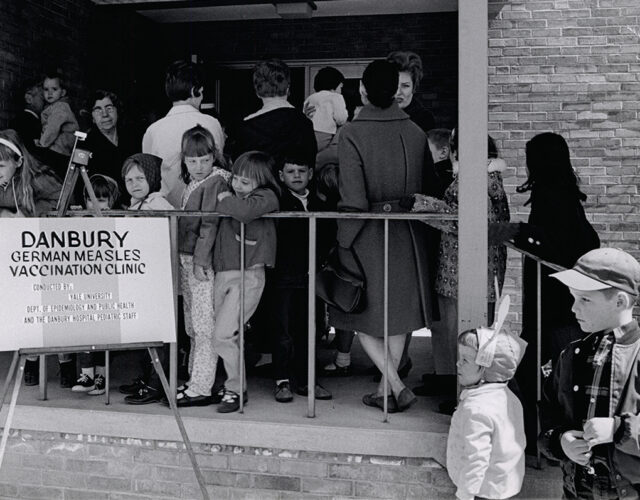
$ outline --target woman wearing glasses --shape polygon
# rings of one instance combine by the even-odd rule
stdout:
[[[137,151],[130,134],[124,132],[119,122],[119,116],[122,110],[120,101],[114,93],[103,90],[96,90],[88,102],[86,107],[91,111],[92,126],[89,131],[85,143],[81,146],[91,151],[92,155],[88,169],[91,175],[96,174],[101,174],[112,178],[118,182],[120,193],[127,193],[120,174],[121,166],[126,158]],[[119,200],[114,207],[120,208]]]

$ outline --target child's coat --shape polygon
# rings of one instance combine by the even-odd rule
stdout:
[[[460,499],[472,499],[476,496],[492,499],[504,499],[516,495],[522,487],[525,469],[525,438],[523,424],[523,412],[521,404],[505,383],[488,383],[462,391],[459,405],[452,418],[447,445],[447,469],[450,477],[458,489],[456,495]]]

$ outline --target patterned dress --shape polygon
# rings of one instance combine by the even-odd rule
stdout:
[[[436,290],[438,294],[451,298],[457,298],[458,290],[458,221],[429,221],[429,223],[442,231],[439,253],[438,267],[436,281]],[[505,165],[501,159],[489,160],[488,187],[488,223],[509,222],[510,214],[507,197],[504,190],[501,172]],[[443,195],[443,200],[425,196],[417,196],[412,212],[431,212],[451,214],[458,214],[458,197],[459,183],[457,174]],[[507,248],[502,244],[488,246],[488,268],[487,297],[489,302],[496,302],[496,297],[493,281],[497,277],[500,290],[503,286],[506,268]]]

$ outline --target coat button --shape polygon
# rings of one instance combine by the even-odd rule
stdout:
[[[390,204],[386,203],[383,206],[383,211],[386,212],[390,212],[392,207],[391,206]]]
[[[580,348],[576,348],[574,351],[575,354],[579,354],[580,352]]]
[[[626,496],[627,492],[627,490],[626,489],[622,489],[620,492],[622,496]]]
[[[534,243],[534,239],[530,237],[529,237],[527,241],[528,241],[528,243],[532,244]]]
[[[621,480],[621,475],[619,474],[618,473],[615,477],[615,478],[617,481]]]
[[[573,391],[576,392],[579,390],[579,386],[577,385],[576,384],[573,388]]]

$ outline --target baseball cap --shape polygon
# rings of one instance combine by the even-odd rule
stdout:
[[[588,252],[578,259],[572,269],[550,274],[568,287],[583,291],[593,291],[614,288],[624,291],[634,296],[640,295],[640,264],[634,257],[620,249],[614,248],[600,248]]]

